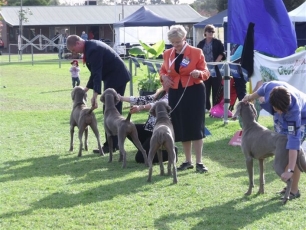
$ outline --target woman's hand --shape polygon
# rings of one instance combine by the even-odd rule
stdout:
[[[134,106],[131,106],[130,111],[131,114],[138,113],[140,110],[140,106],[136,105],[132,105]]]
[[[121,95],[117,93],[117,95],[119,99],[119,101],[122,101],[122,96]]]
[[[247,94],[242,100],[242,102],[246,103],[252,100],[251,97],[251,95]]]
[[[251,94],[247,94],[242,100],[242,102],[246,103],[252,101],[256,100],[256,99],[260,98],[260,97],[257,92],[255,92]]]
[[[200,71],[195,69],[195,71],[194,69],[191,73],[190,71],[190,76],[194,78],[199,78],[201,73]]]
[[[163,84],[164,88],[168,89],[172,87],[173,83],[172,79],[168,76],[166,75],[164,75],[161,77],[163,82],[162,81],[162,86]]]
[[[281,174],[281,177],[282,181],[286,182],[292,177],[293,173],[291,172],[285,172]]]

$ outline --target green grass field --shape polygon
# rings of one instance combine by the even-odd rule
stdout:
[[[254,160],[255,186],[252,196],[243,196],[249,186],[244,157],[239,147],[228,145],[229,141],[240,128],[238,122],[231,121],[225,126],[222,119],[206,117],[206,125],[212,134],[204,139],[203,161],[210,171],[205,174],[199,174],[192,170],[178,172],[178,184],[173,185],[171,176],[159,177],[159,168],[156,164],[153,169],[152,183],[147,183],[148,168],[133,161],[137,149],[127,140],[125,144],[128,156],[126,169],[122,169],[116,151],[113,163],[108,163],[108,154],[102,158],[91,152],[97,146],[93,133],[89,131],[89,152],[83,151],[83,157],[77,157],[78,148],[77,129],[75,131],[75,152],[69,152],[69,117],[72,109],[71,92],[72,88],[69,70],[71,61],[64,60],[59,64],[55,54],[49,55],[34,55],[35,62],[31,64],[31,57],[23,55],[23,61],[18,61],[18,57],[14,56],[15,60],[9,64],[7,55],[0,56],[0,128],[1,132],[0,143],[0,229],[163,229],[200,229],[305,229],[306,223],[305,203],[306,199],[305,187],[306,177],[302,175],[300,183],[301,197],[282,205],[277,192],[285,186],[272,169],[273,157],[266,160],[265,176],[266,176],[265,194],[257,196],[258,184],[258,163]],[[102,122],[102,103],[95,112],[98,120],[101,139],[105,140]],[[81,85],[85,86],[90,72],[81,65]],[[262,116],[259,120],[261,124],[272,128],[272,119],[268,116]],[[147,117],[146,113],[132,115],[132,119],[136,123],[145,121]],[[184,155],[180,143],[176,143],[179,148],[178,165],[184,161]],[[137,94],[137,82],[141,77],[133,77],[134,94]],[[128,84],[126,95],[130,93]]]

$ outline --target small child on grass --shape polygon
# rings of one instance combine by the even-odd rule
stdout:
[[[72,67],[71,65],[70,71],[72,79],[72,85],[74,89],[75,85],[79,86],[80,84],[80,77],[79,75],[80,69],[78,65],[78,61],[77,60],[73,60],[71,63]]]

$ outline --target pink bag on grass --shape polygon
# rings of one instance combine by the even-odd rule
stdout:
[[[209,116],[216,118],[223,118],[224,116],[224,100],[220,100],[222,101],[211,108]],[[229,109],[228,111],[228,117],[232,117],[233,115],[231,111]]]

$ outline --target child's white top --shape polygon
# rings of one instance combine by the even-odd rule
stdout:
[[[80,68],[76,66],[72,66],[70,69],[72,79],[73,78],[78,78],[79,76]]]

